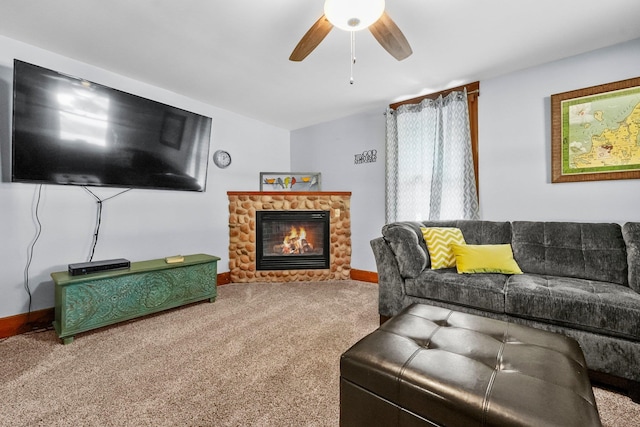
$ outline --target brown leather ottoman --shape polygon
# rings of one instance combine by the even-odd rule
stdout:
[[[340,425],[344,427],[363,426],[561,426],[601,426],[600,420],[582,352],[576,341],[565,336],[510,323],[416,303],[388,321],[375,331],[361,340],[343,354],[340,363]]]

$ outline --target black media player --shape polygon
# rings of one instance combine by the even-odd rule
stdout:
[[[126,269],[130,268],[130,260],[119,258],[121,259],[115,259],[80,263],[68,264],[68,270],[70,275],[75,276],[88,274],[105,271]]]

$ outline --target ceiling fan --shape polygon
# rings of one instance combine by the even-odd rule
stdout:
[[[302,38],[293,51],[289,59],[293,61],[303,61],[320,43],[324,39],[334,26],[347,31],[353,32],[368,28],[381,46],[395,58],[400,61],[406,58],[412,54],[412,50],[403,33],[386,12],[384,0],[325,0],[324,13],[312,26]]]

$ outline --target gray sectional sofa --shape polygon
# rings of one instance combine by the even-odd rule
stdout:
[[[413,303],[421,303],[513,322],[567,335],[578,341],[585,355],[592,377],[626,389],[635,401],[640,401],[640,222],[626,224],[559,222],[426,221],[422,222],[398,222],[384,225],[381,236],[371,241],[377,265],[379,286],[379,312],[382,322]],[[420,227],[455,227],[460,229],[467,244],[511,244],[514,257],[524,274],[509,275],[494,273],[459,274],[455,268],[431,270],[429,254]]]

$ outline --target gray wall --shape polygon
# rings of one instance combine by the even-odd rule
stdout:
[[[27,306],[24,277],[28,249],[35,232],[33,213],[36,185],[6,183],[9,160],[12,70],[13,57],[20,59],[213,117],[211,151],[226,148],[233,156],[232,166],[222,171],[209,163],[207,193],[135,190],[105,203],[101,235],[94,259],[127,258],[134,261],[201,252],[220,256],[219,272],[228,271],[228,228],[227,191],[258,190],[259,171],[320,171],[323,175],[323,190],[352,191],[352,268],[376,271],[369,241],[380,234],[384,219],[384,104],[370,111],[291,132],[255,121],[125,77],[0,36],[0,167],[3,180],[0,184],[0,256],[4,260],[0,282],[0,318],[26,312]],[[480,204],[483,217],[491,220],[514,219],[600,221],[623,222],[640,218],[639,180],[580,183],[550,184],[550,121],[549,98],[552,94],[633,77],[640,75],[640,39],[630,42],[481,82],[480,110]],[[85,261],[88,257],[95,223],[95,202],[81,188],[45,185],[40,208],[42,234],[35,248],[30,274],[35,309],[53,307],[53,287],[49,273],[66,269],[68,263]],[[373,149],[378,151],[377,163],[354,164],[354,155]],[[98,194],[104,198],[116,193],[118,189],[99,189]]]
[[[551,126],[550,95],[640,76],[640,39],[481,82],[481,95],[479,99],[480,191],[482,215],[486,219],[505,220],[531,219],[536,220],[566,220],[619,222],[640,221],[640,180],[622,180],[551,184]]]
[[[624,222],[640,220],[640,180],[627,180],[550,184],[551,157],[550,98],[553,94],[640,76],[640,38],[633,41],[512,73],[480,82],[479,115],[480,208],[482,217],[488,220],[552,220]],[[291,165],[295,168],[303,164],[305,169],[322,171],[326,189],[352,191],[354,203],[352,207],[353,243],[352,268],[372,271],[377,270],[368,241],[379,234],[384,221],[384,104],[377,110],[291,132]],[[378,162],[370,165],[353,165],[353,154],[371,148],[378,149]]]
[[[352,268],[375,271],[369,241],[379,234],[384,221],[384,156],[385,130],[384,105],[379,109],[291,132],[291,164],[293,169],[304,171],[318,171],[322,172],[323,190],[344,191],[351,191]],[[377,163],[354,164],[355,155],[370,150],[377,150]]]
[[[289,171],[289,132],[155,87],[0,36],[0,164],[3,178],[0,187],[0,257],[3,261],[0,279],[0,318],[26,312],[29,300],[23,284],[28,249],[36,230],[33,215],[37,185],[7,182],[10,162],[12,71],[15,58],[73,75],[164,103],[212,117],[212,131],[210,154],[220,147],[229,151],[233,159],[231,166],[223,171],[209,161],[206,193],[148,190],[134,190],[104,203],[101,232],[93,260],[126,258],[134,262],[180,254],[208,253],[220,257],[218,272],[228,271],[228,206],[227,191],[259,191],[259,171],[264,170]],[[29,274],[34,310],[54,306],[54,293],[50,272],[66,270],[69,263],[88,261],[96,217],[96,202],[80,187],[44,185],[39,211],[42,233],[35,247]],[[96,188],[95,192],[103,199],[113,195],[122,189]]]

